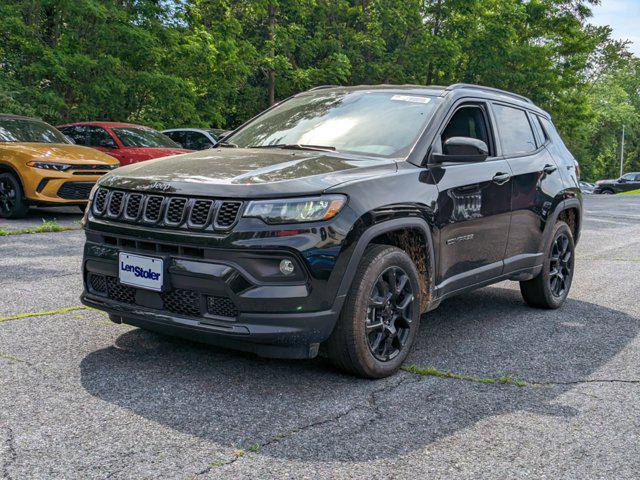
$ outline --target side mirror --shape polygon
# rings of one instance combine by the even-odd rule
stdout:
[[[444,154],[432,154],[431,159],[432,163],[459,162],[472,163],[485,161],[489,152],[487,144],[483,141],[478,139],[467,137],[451,137],[444,142],[443,148]]]
[[[626,179],[621,177],[622,178],[619,178],[617,182],[620,183],[626,183],[627,181]]]

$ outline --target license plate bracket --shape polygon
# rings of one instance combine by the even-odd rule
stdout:
[[[126,285],[153,291],[158,292],[163,291],[165,284],[165,278],[164,259],[156,257],[135,254],[123,252],[119,252],[118,267],[118,275],[120,283]]]

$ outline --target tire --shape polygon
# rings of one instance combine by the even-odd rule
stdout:
[[[601,193],[605,195],[612,195],[616,193],[613,190],[609,189],[603,189]]]
[[[556,309],[562,306],[565,301],[570,289],[574,272],[575,258],[575,245],[571,230],[565,222],[559,220],[554,227],[553,233],[545,252],[545,257],[541,273],[533,279],[520,282],[520,288],[524,301],[530,306],[535,308]]]
[[[411,258],[401,249],[385,245],[371,245],[365,250],[336,326],[325,345],[325,351],[331,362],[338,368],[347,373],[367,378],[382,378],[394,374],[400,367],[408,355],[417,336],[420,320],[421,291],[418,272]],[[395,294],[391,291],[390,284],[396,284]]]
[[[82,214],[84,214],[86,210],[87,206],[87,204],[83,204],[85,205],[78,205],[77,207]]]
[[[11,173],[0,173],[0,218],[4,218],[15,219],[24,217],[28,211],[28,205],[24,197],[22,187],[19,180]]]

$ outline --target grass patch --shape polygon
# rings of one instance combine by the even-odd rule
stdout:
[[[454,379],[488,384],[505,384],[514,385],[519,387],[523,387],[529,385],[525,381],[505,376],[501,377],[478,377],[447,372],[428,367],[421,367],[414,365],[402,366],[402,370],[422,376],[432,376],[440,378]]]
[[[12,230],[7,230],[0,228],[0,236],[5,236],[26,234],[30,234],[45,233],[66,231],[73,230],[77,230],[81,227],[69,226],[60,226],[57,222],[50,220],[43,220],[43,224],[36,227],[27,228]]]
[[[51,315],[55,315],[69,312],[79,310],[88,310],[91,308],[84,306],[76,306],[72,307],[67,307],[56,310],[45,311],[37,312],[30,312],[18,314],[12,316],[4,317],[0,317],[0,323],[2,322],[32,317]]]
[[[640,195],[640,189],[638,189],[634,190],[620,193],[623,195]]]
[[[9,354],[0,354],[0,359],[5,359],[10,361],[10,363],[15,363],[24,362],[17,357]]]

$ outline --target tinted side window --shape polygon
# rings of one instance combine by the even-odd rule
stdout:
[[[196,132],[189,132],[187,144],[186,148],[196,150],[200,150],[208,147],[212,145],[211,141],[207,138],[204,134]]]
[[[179,144],[183,147],[185,147],[186,143],[186,139],[185,138],[186,132],[180,131],[174,131],[172,132],[166,132],[165,135],[172,139],[174,141]]]
[[[635,181],[640,181],[640,174],[637,174],[635,178]]]
[[[525,111],[515,108],[499,105],[494,105],[494,109],[504,155],[512,155],[523,154],[535,151],[537,149],[533,132]]]
[[[116,143],[111,136],[106,130],[101,127],[93,126],[88,126],[87,129],[88,136],[87,141],[87,145],[97,147],[95,146],[106,147],[116,147]]]
[[[449,138],[456,137],[467,137],[481,140],[486,144],[490,151],[490,157],[496,154],[492,151],[492,145],[489,130],[483,109],[478,106],[466,105],[458,109],[451,118],[441,135],[442,146]]]
[[[85,135],[86,136],[86,126],[69,126],[65,127],[59,129],[63,134],[72,139],[75,144],[80,145],[86,145]]]

